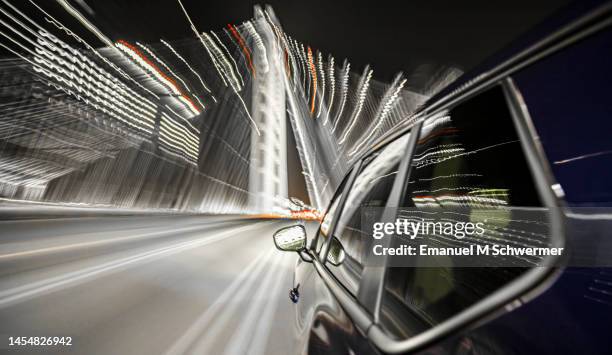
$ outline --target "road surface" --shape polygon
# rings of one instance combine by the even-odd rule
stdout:
[[[295,222],[248,219],[232,216],[176,216],[120,216],[10,220],[0,221],[0,317],[1,353],[20,348],[8,346],[8,336],[60,336],[72,338],[72,346],[32,347],[22,348],[20,353],[136,354],[289,354],[295,340],[293,307],[287,296],[297,255],[274,250],[271,235],[277,228]],[[313,233],[314,226],[309,225],[309,235]]]

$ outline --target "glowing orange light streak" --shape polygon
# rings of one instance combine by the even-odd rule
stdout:
[[[170,89],[175,89],[184,100],[186,100],[189,105],[199,113],[200,111],[197,107],[193,100],[186,95],[180,88],[176,81],[168,76],[162,71],[158,68],[156,64],[154,63],[136,47],[132,45],[126,41],[122,40],[118,40],[117,43],[119,43],[130,49],[152,68],[162,77],[172,85],[175,86]],[[205,108],[203,105],[202,107],[204,110]]]
[[[244,41],[244,40],[240,34],[232,24],[227,24],[228,28],[232,34],[238,42],[240,46],[247,61],[250,70],[251,70],[252,74],[254,77],[256,76],[255,69],[252,62],[250,52]]]
[[[314,114],[317,84],[317,78],[312,51],[310,47],[308,45],[307,49],[308,59],[309,68],[313,79],[312,82],[313,87],[312,91],[311,108],[311,114]]]

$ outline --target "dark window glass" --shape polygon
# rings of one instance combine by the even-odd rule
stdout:
[[[408,134],[392,142],[365,159],[362,169],[351,187],[344,207],[334,234],[345,252],[346,257],[339,267],[326,263],[333,275],[354,295],[357,291],[365,257],[371,241],[370,235],[362,230],[361,219],[361,207],[384,207],[386,203],[398,170],[399,163],[405,152],[409,136]]]
[[[612,55],[612,30],[609,26],[605,29],[555,54],[542,59],[513,76],[528,108],[541,143],[556,179],[562,188],[565,200],[571,205],[584,207],[588,205],[612,206],[612,101],[610,97],[610,83],[612,83],[612,67],[609,62]],[[585,64],[576,65],[579,61]]]
[[[536,190],[501,89],[497,87],[455,107],[451,110],[427,119],[424,123],[415,151],[403,206],[412,207],[411,212],[404,212],[397,218],[412,219],[421,218],[428,211],[457,211],[457,206],[467,213],[468,219],[476,211],[488,210],[501,211],[502,217],[511,222],[512,214],[508,207],[515,206],[526,207],[541,206]],[[504,286],[525,272],[526,268],[516,267],[392,267],[388,269],[382,313],[383,324],[390,332],[402,337],[413,335],[445,320],[465,309]],[[444,247],[457,241],[433,234],[426,235],[428,245]]]

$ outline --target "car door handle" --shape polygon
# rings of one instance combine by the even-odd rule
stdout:
[[[300,287],[299,283],[297,286],[289,290],[289,297],[291,301],[295,304],[297,304],[299,300],[300,295],[299,290],[299,285]]]

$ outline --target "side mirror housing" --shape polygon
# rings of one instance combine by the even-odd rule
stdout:
[[[276,248],[282,251],[293,251],[298,252],[302,251],[306,249],[306,243],[307,239],[306,232],[304,226],[300,225],[294,225],[286,227],[280,229],[274,233],[273,238]]]

